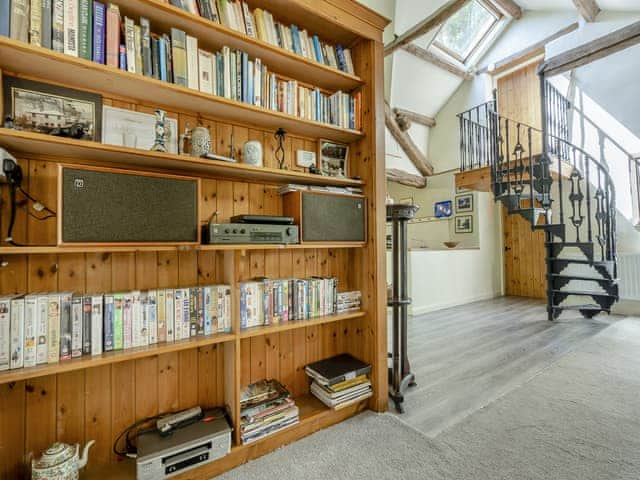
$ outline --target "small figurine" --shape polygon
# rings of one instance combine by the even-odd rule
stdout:
[[[284,143],[286,135],[286,131],[282,128],[279,128],[274,135],[278,142],[278,146],[275,151],[274,154],[278,163],[278,169],[287,169],[285,162],[285,158]]]
[[[243,163],[250,165],[261,167],[263,166],[263,150],[262,145],[258,140],[253,140],[245,143],[243,147]]]
[[[167,149],[165,141],[166,135],[166,111],[159,109],[155,110],[156,117],[155,130],[155,140],[154,144],[151,149],[153,151],[163,152],[167,152]]]

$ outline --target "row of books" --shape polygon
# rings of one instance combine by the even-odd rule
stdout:
[[[8,28],[0,27],[0,33],[72,56],[83,58],[139,74],[233,100],[344,128],[360,129],[361,93],[352,94],[339,91],[330,94],[317,88],[300,85],[296,80],[284,79],[269,71],[259,58],[250,59],[247,53],[226,46],[214,53],[198,48],[198,39],[177,28],[171,28],[170,34],[152,34],[149,19],[141,17],[138,24],[130,17],[121,18],[119,6],[91,0],[12,0],[10,18],[3,19]]]
[[[284,49],[290,52],[350,74],[355,73],[350,49],[346,48],[339,44],[333,45],[322,40],[316,35],[311,35],[304,29],[300,29],[295,25],[286,25],[276,21],[269,11],[259,8],[250,11],[247,1],[241,0],[170,0],[173,5],[245,34]]]
[[[337,277],[315,277],[307,279],[264,279],[240,283],[240,325],[241,329],[307,319],[335,314],[337,309]]]
[[[70,292],[0,297],[0,370],[13,369],[66,360],[84,355],[95,355],[114,350],[118,350],[231,331],[231,290],[227,285],[212,285],[200,287],[129,292],[101,295],[77,295]]]
[[[371,370],[371,365],[361,361],[348,354],[342,354],[337,356],[310,364],[305,367],[305,371],[312,381],[310,389],[311,393],[328,407],[337,410],[370,397],[372,393],[371,383],[367,376]]]
[[[292,184],[285,184],[278,188],[278,194],[282,195],[293,192],[298,191],[326,192],[331,193],[336,193],[344,195],[362,195],[363,191],[362,187],[357,187],[319,186],[312,185]]]
[[[299,422],[299,411],[288,390],[278,380],[261,380],[243,388],[241,392],[241,440],[243,444],[249,444]]]

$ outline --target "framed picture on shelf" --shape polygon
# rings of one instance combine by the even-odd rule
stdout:
[[[334,177],[347,177],[348,171],[348,161],[349,145],[322,139],[319,139],[318,158],[319,163],[318,167],[322,175]]]
[[[455,198],[456,204],[456,213],[462,213],[473,212],[473,194],[466,194],[464,195],[460,195]]]
[[[446,201],[436,202],[434,205],[434,214],[436,218],[441,218],[450,217],[452,214],[452,203],[451,199]]]
[[[455,234],[464,234],[473,233],[473,215],[463,215],[461,216],[455,216]]]
[[[11,76],[3,75],[2,79],[3,109],[3,119],[11,116],[15,128],[20,130],[101,142],[102,100],[101,95]]]
[[[103,117],[102,122],[102,143],[145,150],[150,150],[155,142],[155,129],[156,119],[154,115],[135,111],[107,106],[104,106],[102,110]],[[165,143],[168,153],[178,154],[178,120],[166,118]]]

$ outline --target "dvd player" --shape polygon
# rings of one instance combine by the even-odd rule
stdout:
[[[298,226],[294,225],[261,224],[259,223],[232,223],[218,224],[212,223],[203,227],[202,235],[203,243],[208,244],[294,244],[299,243],[299,233]]]

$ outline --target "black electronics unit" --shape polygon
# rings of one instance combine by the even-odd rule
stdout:
[[[61,164],[59,174],[58,243],[62,245],[73,244],[103,244],[110,243],[133,244],[157,244],[162,243],[199,244],[199,198],[200,182],[198,178],[93,167],[69,167]]]
[[[261,224],[284,225],[290,225],[294,223],[294,219],[290,217],[271,215],[262,215],[244,214],[242,215],[238,215],[231,217],[231,223],[248,223]]]
[[[212,223],[203,227],[202,237],[205,244],[294,244],[299,243],[298,227],[294,225],[285,225],[238,223],[217,224]]]

